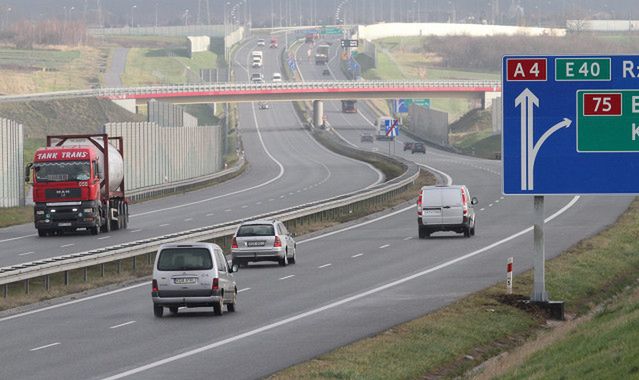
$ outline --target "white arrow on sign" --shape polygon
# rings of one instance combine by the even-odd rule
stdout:
[[[545,141],[554,133],[563,128],[568,128],[572,123],[571,119],[566,118],[554,125],[544,133],[536,143],[534,143],[534,119],[533,114],[534,110],[534,106],[539,107],[539,100],[527,87],[515,100],[515,106],[521,108],[521,190],[534,190],[534,166],[537,154]]]

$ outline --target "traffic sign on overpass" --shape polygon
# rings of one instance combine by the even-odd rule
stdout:
[[[526,195],[575,194],[639,194],[639,96],[639,56],[504,56],[503,61],[503,134],[502,138],[503,176],[503,190],[505,194]]]

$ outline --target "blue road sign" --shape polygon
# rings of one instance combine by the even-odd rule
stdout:
[[[389,137],[394,137],[399,136],[399,124],[397,119],[392,119],[394,120],[386,119],[385,122],[386,136]]]
[[[408,113],[410,103],[408,99],[396,99],[394,102],[395,108],[395,113]]]
[[[639,188],[639,56],[504,56],[502,69],[503,121],[502,137],[503,194],[522,195],[578,194],[638,194]]]

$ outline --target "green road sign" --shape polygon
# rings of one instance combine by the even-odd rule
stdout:
[[[639,90],[579,90],[577,94],[577,151],[582,152],[639,152]]]
[[[333,27],[323,27],[320,32],[321,34],[332,35],[341,35],[343,34],[343,30],[339,28]]]
[[[610,58],[558,58],[555,60],[556,72],[556,81],[586,81],[590,80],[599,81],[609,81],[611,78],[611,62]]]
[[[431,103],[430,99],[405,99],[406,105],[408,106],[412,104],[413,104],[426,108],[430,108]]]

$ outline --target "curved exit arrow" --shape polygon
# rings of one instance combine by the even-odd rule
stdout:
[[[568,128],[572,123],[571,119],[565,118],[562,121],[556,124],[546,131],[534,145],[528,163],[529,167],[528,168],[529,177],[528,175],[528,188],[533,189],[534,170],[534,166],[537,154],[545,141],[553,134],[562,128]]]

